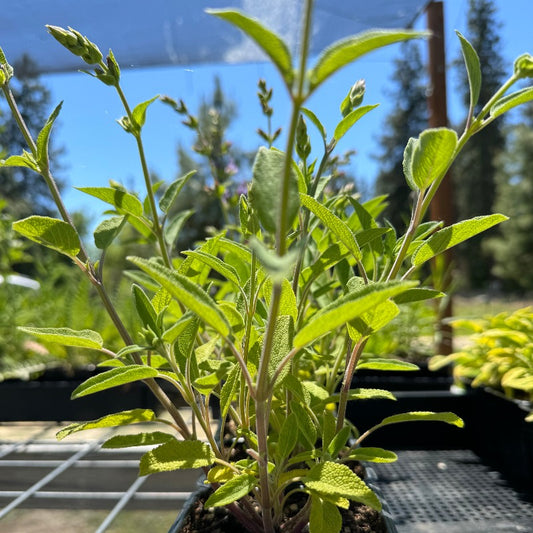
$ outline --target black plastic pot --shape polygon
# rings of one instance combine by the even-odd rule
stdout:
[[[210,487],[205,485],[203,481],[205,478],[201,477],[197,483],[197,489],[185,502],[176,520],[170,528],[168,533],[181,533],[187,522],[187,518],[194,508],[198,499],[206,496],[210,492]],[[379,497],[383,505],[382,513],[388,533],[398,533],[397,529],[387,503],[384,499],[382,494],[379,489],[378,478],[375,472],[372,468],[367,467],[366,470],[367,477],[366,482]]]
[[[23,421],[79,421],[97,418],[116,411],[138,408],[156,408],[157,402],[145,384],[139,382],[128,384],[74,400],[70,400],[72,392],[84,381],[101,370],[81,369],[70,375],[61,370],[55,369],[46,372],[38,379],[29,381],[19,380],[7,380],[0,383],[0,422]]]
[[[491,464],[501,472],[511,481],[526,488],[533,489],[533,423],[525,421],[525,417],[531,409],[529,402],[514,400],[507,398],[502,394],[491,389],[473,388],[468,393],[473,399],[474,407],[472,415],[468,420],[468,425],[471,442],[471,449],[485,461]]]

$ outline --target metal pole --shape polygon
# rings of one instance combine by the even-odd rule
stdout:
[[[444,37],[443,1],[430,1],[427,7],[427,25],[432,34],[429,40],[429,58],[428,67],[430,82],[430,90],[428,96],[429,124],[432,128],[448,126],[446,87],[446,71]],[[448,172],[430,206],[430,215],[433,220],[442,220],[446,227],[454,222],[452,183],[451,172]],[[450,326],[441,321],[452,315],[452,297],[448,296],[443,308],[439,308],[437,329],[439,336],[436,348],[438,353],[444,355],[451,353],[453,349],[452,331]],[[432,263],[432,274],[439,290],[448,290],[451,280],[452,253],[448,250],[438,261]]]

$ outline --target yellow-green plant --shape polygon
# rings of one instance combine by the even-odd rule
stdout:
[[[203,468],[214,491],[205,505],[227,507],[250,532],[301,531],[308,523],[311,533],[333,533],[341,530],[340,508],[348,508],[350,500],[381,509],[378,497],[345,463],[354,460],[395,461],[394,452],[362,446],[369,434],[386,425],[409,421],[432,420],[463,426],[454,413],[411,412],[388,417],[373,427],[363,428],[345,418],[348,400],[395,397],[384,390],[351,389],[357,368],[411,369],[416,367],[406,362],[376,358],[360,361],[367,339],[398,314],[403,303],[437,297],[441,293],[408,280],[421,266],[441,252],[505,220],[503,215],[485,215],[443,228],[438,221],[424,222],[428,207],[452,162],[470,137],[508,109],[533,98],[533,88],[505,94],[519,79],[531,75],[533,57],[523,55],[515,64],[515,72],[475,116],[481,80],[478,57],[467,40],[460,36],[473,98],[464,132],[459,136],[449,128],[428,129],[408,142],[404,155],[404,174],[415,198],[410,225],[401,237],[375,220],[382,197],[362,204],[346,190],[334,196],[324,195],[327,165],[338,141],[376,105],[362,105],[364,85],[356,83],[340,106],[340,121],[329,136],[316,114],[305,106],[311,95],[341,68],[379,47],[427,35],[413,30],[371,30],[334,43],[310,67],[308,56],[314,2],[306,0],[302,15],[301,50],[295,59],[281,38],[254,19],[234,9],[213,10],[209,13],[240,28],[263,50],[282,76],[291,105],[284,152],[269,146],[259,148],[254,162],[250,190],[239,198],[240,229],[223,230],[182,255],[175,254],[176,222],[169,215],[171,206],[191,173],[168,185],[157,202],[141,138],[148,108],[158,97],[130,107],[120,83],[120,68],[112,52],[104,59],[97,46],[74,29],[48,28],[59,42],[91,66],[90,74],[115,90],[127,113],[118,122],[136,143],[146,187],[144,198],[114,183],[109,187],[81,187],[82,191],[111,205],[114,214],[95,229],[95,243],[101,253],[97,260],[90,259],[59,194],[49,166],[47,144],[59,106],[35,139],[26,128],[8,85],[13,70],[0,55],[0,83],[8,103],[28,143],[28,151],[8,158],[1,164],[28,166],[43,176],[59,209],[60,219],[32,216],[13,224],[18,232],[69,257],[93,284],[125,344],[118,352],[105,346],[99,333],[90,329],[24,329],[39,338],[98,349],[109,355],[108,370],[86,381],[72,395],[76,398],[140,379],[151,389],[171,418],[159,418],[153,411],[138,409],[112,414],[95,421],[70,425],[58,433],[59,439],[84,429],[150,422],[159,430],[111,438],[106,447],[154,445],[140,460],[140,475],[182,468]],[[133,271],[132,298],[141,325],[132,331],[126,326],[110,298],[103,273],[107,250],[127,223],[156,244],[160,253],[152,259],[129,257]],[[208,403],[214,395],[220,401],[222,421],[230,419],[247,458],[233,460],[234,445],[215,437]],[[159,384],[163,380],[176,389],[195,414],[192,427]],[[290,519],[283,511],[296,492],[302,494],[306,504]],[[323,143],[313,152],[306,124],[316,127]],[[198,439],[197,426],[206,434],[206,442]]]
[[[469,336],[469,343],[458,351],[450,355],[433,357],[430,362],[430,368],[437,369],[447,365],[453,365],[453,374],[459,384],[464,384],[465,379],[474,387],[487,386],[503,392],[509,397],[533,401],[533,308],[527,307],[509,313],[505,312],[483,318],[463,319],[459,318],[451,321],[454,328]],[[533,412],[526,419],[533,422]]]

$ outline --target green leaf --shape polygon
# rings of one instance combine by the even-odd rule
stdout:
[[[97,332],[87,329],[78,331],[68,328],[45,328],[23,327],[19,327],[18,330],[32,335],[45,341],[57,343],[66,346],[86,348],[100,350],[103,345],[102,337]]]
[[[336,434],[327,447],[327,450],[331,457],[337,458],[340,452],[347,444],[351,434],[351,427],[345,426]]]
[[[135,106],[132,112],[132,116],[135,123],[139,132],[145,124],[146,116],[146,111],[149,105],[159,98],[159,95],[156,96]]]
[[[530,101],[533,100],[533,87],[528,87],[523,89],[519,90],[501,98],[494,103],[490,110],[490,115],[495,118],[503,114],[513,108],[517,106]]]
[[[140,475],[142,476],[154,473],[182,469],[200,468],[209,466],[214,462],[215,456],[209,445],[200,441],[178,441],[173,439],[150,451],[143,455],[140,461]]]
[[[94,232],[94,237],[95,245],[100,249],[106,249],[118,235],[124,226],[127,220],[126,216],[119,216],[103,220],[97,227]]]
[[[297,418],[295,413],[290,413],[285,419],[279,432],[278,453],[281,460],[288,458],[291,453],[294,449],[298,441],[298,427]]]
[[[117,435],[110,438],[102,444],[102,448],[107,449],[112,449],[141,446],[151,446],[168,442],[176,439],[171,434],[157,431],[155,432],[143,433],[127,435]]]
[[[397,454],[391,451],[380,448],[370,447],[360,447],[353,450],[349,453],[348,458],[351,460],[363,461],[379,463],[388,463],[395,462],[398,458]]]
[[[227,415],[228,411],[238,386],[239,380],[241,373],[241,369],[237,363],[230,372],[221,390],[220,395],[220,408],[223,419]]]
[[[352,340],[357,341],[362,337],[367,337],[382,328],[395,318],[399,313],[399,308],[392,300],[386,300],[368,311],[359,317],[357,317],[349,323],[348,330]]]
[[[389,298],[395,296],[412,287],[417,282],[396,282],[376,283],[365,286],[358,290],[349,293],[341,297],[318,313],[297,333],[294,339],[294,347],[301,348],[327,333],[335,330],[340,326],[363,314]]]
[[[370,30],[342,40],[335,42],[322,53],[316,64],[309,73],[310,89],[312,92],[317,87],[326,79],[338,70],[362,56],[376,49],[395,43],[415,38],[428,36],[428,32],[420,32],[409,30]]]
[[[456,33],[460,41],[464,60],[467,72],[470,91],[470,109],[473,111],[478,102],[479,98],[482,80],[482,76],[479,58],[477,53],[471,44],[460,32],[456,30]]]
[[[368,105],[356,108],[352,111],[338,123],[335,129],[334,134],[334,139],[338,142],[349,130],[357,121],[370,111],[378,106],[379,104],[373,105]]]
[[[414,288],[408,290],[401,294],[393,298],[394,302],[397,304],[402,304],[415,302],[429,299],[445,297],[445,293],[434,289],[424,288]]]
[[[305,486],[317,493],[326,497],[334,496],[338,497],[342,497],[365,504],[379,511],[381,510],[381,503],[373,491],[346,465],[327,461],[318,464],[311,469],[308,475],[303,480]]]
[[[186,221],[194,214],[194,210],[187,210],[179,212],[173,217],[168,221],[164,228],[164,238],[166,243],[171,247],[173,246],[179,235]]]
[[[299,402],[295,401],[291,401],[291,408],[292,412],[296,415],[297,421],[297,425],[302,435],[312,448],[315,445],[317,437],[317,429],[311,417],[307,411]]]
[[[286,154],[273,148],[260,147],[256,155],[252,171],[252,182],[249,193],[250,202],[264,228],[275,235],[279,223],[280,213],[280,194],[282,187]],[[287,208],[287,228],[290,228],[298,212],[299,206],[298,188],[297,177],[291,165],[289,181],[289,194]]]
[[[452,412],[441,412],[415,411],[390,416],[382,420],[380,424],[375,427],[381,427],[397,423],[417,421],[435,421],[444,422],[462,428],[464,424],[463,420]]]
[[[159,202],[159,206],[162,212],[167,213],[182,189],[188,181],[197,171],[196,170],[192,170],[179,178],[170,184],[164,193]]]
[[[197,250],[192,251],[185,251],[184,254],[192,257],[214,270],[238,287],[241,287],[241,282],[235,269],[226,262],[221,260],[220,258],[208,253]]]
[[[405,361],[386,358],[373,358],[366,361],[361,362],[357,365],[357,369],[367,369],[387,371],[415,371],[419,369],[418,365]]]
[[[396,400],[396,397],[389,391],[382,389],[374,389],[359,388],[355,389],[351,389],[348,394],[348,400],[358,400],[381,399],[385,399]],[[339,401],[340,394],[338,393],[328,397],[326,403],[335,402]]]
[[[436,180],[442,176],[447,169],[454,155],[457,142],[457,135],[455,131],[447,128],[434,128],[423,131],[417,139],[410,138],[408,143],[404,152],[403,169],[409,186],[413,189],[425,190]]]
[[[272,342],[272,348],[268,370],[269,378],[272,379],[283,359],[290,351],[292,344],[292,340],[294,333],[294,322],[292,317],[288,315],[279,315],[276,319],[275,329]],[[285,365],[279,376],[280,381],[286,375],[289,370],[289,365]]]
[[[311,495],[311,506],[309,518],[309,533],[340,533],[342,526],[342,517],[336,505],[315,495]]]
[[[301,108],[300,111],[311,120],[311,121],[315,126],[318,130],[324,142],[326,142],[327,138],[327,134],[325,129],[323,125],[318,118],[314,113],[314,112],[309,109],[305,108]]]
[[[77,189],[83,192],[99,199],[115,207],[119,214],[129,214],[135,217],[141,217],[143,213],[143,207],[141,201],[135,196],[121,189],[110,187],[82,187]]]
[[[264,53],[272,60],[280,72],[288,87],[292,85],[294,74],[292,68],[292,61],[288,47],[278,35],[266,28],[257,20],[248,16],[237,10],[225,9],[207,9],[206,12],[216,16],[229,22],[240,29],[259,46]]]
[[[108,415],[92,421],[71,424],[60,430],[56,435],[57,440],[61,440],[70,435],[77,432],[89,429],[112,427],[155,421],[155,414],[152,410],[146,409],[134,409]]]
[[[23,167],[28,168],[34,171],[39,173],[40,171],[39,167],[33,155],[25,150],[24,149],[22,155],[15,155],[11,156],[4,160],[5,159],[0,160],[0,167]]]
[[[133,284],[132,287],[132,292],[137,313],[142,323],[145,328],[149,327],[154,333],[158,333],[159,329],[157,322],[157,314],[150,300],[140,286]]]
[[[38,135],[36,142],[37,148],[37,159],[40,167],[45,169],[48,165],[49,158],[48,155],[48,151],[49,139],[52,127],[61,109],[63,102],[60,102],[50,115],[45,125]]]
[[[252,237],[249,242],[249,246],[255,253],[262,266],[273,282],[278,283],[289,277],[292,270],[297,260],[298,253],[296,248],[289,250],[289,252],[282,256],[280,256],[256,238]]]
[[[128,257],[129,262],[130,261],[152,277],[151,278],[161,284],[167,291],[187,308],[193,312],[203,321],[225,337],[229,335],[230,329],[224,314],[219,310],[215,303],[207,293],[200,287],[184,276],[169,269],[156,262],[137,257]]]
[[[128,383],[155,377],[159,374],[156,369],[142,365],[129,365],[123,367],[115,368],[97,375],[91,377],[76,388],[72,393],[71,398],[74,399]]]
[[[215,491],[207,500],[204,505],[206,508],[224,506],[229,504],[245,496],[255,488],[256,484],[256,477],[246,472],[231,479]]]
[[[282,287],[279,305],[279,315],[290,315],[293,319],[294,323],[296,323],[298,316],[298,311],[296,297],[293,291],[291,283],[284,277],[281,282]],[[271,278],[267,278],[263,285],[263,293],[265,297],[266,306],[270,306],[272,292],[273,286],[273,282]]]
[[[305,194],[300,194],[300,198],[303,205],[319,218],[326,227],[329,230],[341,241],[352,254],[357,261],[361,260],[362,255],[354,235],[346,223],[336,216],[333,212],[313,198]]]
[[[465,220],[443,229],[433,234],[427,241],[417,248],[413,254],[411,261],[414,266],[419,266],[433,257],[458,244],[508,219],[506,216],[499,214],[493,214]]]
[[[71,257],[76,257],[80,250],[80,242],[79,237],[75,229],[68,223],[58,219],[35,215],[13,223],[13,229],[19,233],[33,241]]]

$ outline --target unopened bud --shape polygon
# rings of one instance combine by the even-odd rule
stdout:
[[[301,115],[299,115],[297,124],[296,133],[296,151],[298,155],[301,159],[305,159],[310,155],[311,149],[310,139],[307,133],[307,127],[305,121]]]
[[[360,79],[352,86],[348,94],[345,98],[341,104],[341,113],[343,117],[347,116],[347,115],[361,104],[363,100],[366,87],[364,79]]]
[[[46,25],[49,32],[55,39],[72,53],[82,58],[87,63],[91,65],[98,64],[102,61],[103,56],[97,46],[77,31],[69,27],[68,30],[58,26]]]
[[[10,80],[13,75],[13,70],[12,66],[8,63],[3,51],[0,47],[0,85],[4,85]]]
[[[527,53],[518,57],[515,61],[514,66],[514,70],[515,74],[522,78],[533,78],[533,56]]]

